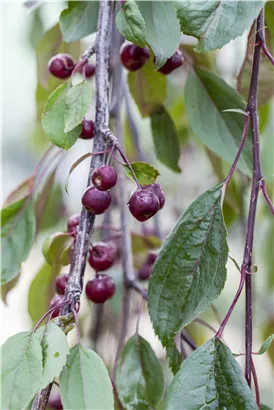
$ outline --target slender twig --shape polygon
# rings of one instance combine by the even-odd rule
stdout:
[[[263,25],[261,28],[258,38],[258,41],[256,36],[256,44],[259,40],[259,42],[262,49],[267,58],[269,59],[273,66],[274,64],[274,58],[269,51],[266,45],[265,38],[265,28],[267,28]],[[261,18],[264,23],[264,10],[262,10],[261,13]],[[257,37],[257,32],[256,35]]]
[[[259,183],[259,190],[260,188],[264,196],[265,200],[267,204],[267,205],[274,216],[274,207],[269,196],[267,192],[265,181],[265,179],[262,179]]]
[[[225,177],[224,188],[226,189],[235,170],[237,165],[243,149],[245,144],[246,139],[248,132],[249,120],[249,116],[244,115],[244,126],[241,140],[239,148],[234,161],[226,178]],[[246,111],[249,115],[248,110],[246,110]]]
[[[204,320],[200,318],[196,318],[195,320],[194,318],[194,322],[198,323],[207,328],[215,333],[216,333],[216,329],[213,328],[209,323]]]
[[[268,58],[273,65],[274,65],[274,58],[269,51],[266,45],[265,41],[261,41],[261,46],[264,52],[264,53]]]
[[[252,358],[251,367],[252,365],[251,372],[252,370],[252,375],[254,383],[255,392],[256,398],[256,402],[259,410],[260,408],[260,395],[258,382],[256,370],[253,360]]]
[[[183,330],[181,332],[181,339],[182,339],[186,342],[188,346],[190,346],[192,350],[196,350],[197,348],[196,344],[195,343],[189,335]]]

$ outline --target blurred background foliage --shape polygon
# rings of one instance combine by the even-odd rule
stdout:
[[[4,203],[12,190],[32,173],[40,157],[50,145],[43,133],[40,118],[46,99],[61,81],[48,75],[47,64],[50,57],[59,52],[71,53],[76,61],[80,55],[93,41],[92,35],[72,44],[63,43],[58,21],[60,13],[67,6],[65,2],[46,2],[31,12],[21,3],[5,2],[2,8],[3,57],[2,62],[3,75],[2,88],[3,107],[2,144],[2,202]],[[161,172],[158,180],[162,185],[167,197],[166,206],[159,216],[162,236],[168,235],[177,219],[191,202],[211,185],[225,176],[229,168],[228,164],[201,143],[193,132],[186,117],[184,95],[184,88],[191,64],[211,70],[222,78],[226,83],[240,91],[244,99],[247,95],[252,61],[251,55],[252,47],[247,47],[247,40],[253,37],[253,29],[216,52],[197,54],[194,50],[196,39],[183,35],[181,48],[185,57],[185,64],[167,78],[168,87],[165,106],[174,124],[180,148],[179,166],[183,173],[174,172],[156,159],[149,118],[142,118],[132,97],[128,102],[129,108],[136,123],[140,137],[141,153],[137,150],[125,108],[123,108],[123,119],[126,150],[130,161],[145,160],[155,166]],[[80,156],[92,150],[89,141],[80,140],[63,156],[56,172],[54,187],[51,192],[44,187],[45,194],[40,210],[39,233],[28,260],[22,265],[22,273],[15,286],[6,298],[7,305],[2,304],[2,342],[15,333],[31,327],[46,310],[49,302],[54,293],[54,278],[60,271],[67,272],[67,267],[59,266],[53,269],[44,261],[41,251],[42,242],[50,234],[65,230],[67,216],[80,211],[80,198],[85,187],[89,160],[83,161],[70,177],[68,195],[63,188],[70,167]],[[255,240],[254,260],[258,270],[254,275],[254,351],[258,350],[261,343],[274,330],[273,294],[274,286],[273,272],[274,260],[274,230],[271,214],[260,197]],[[273,164],[274,143],[273,136],[273,100],[274,90],[273,71],[268,60],[262,55],[259,91],[259,108],[262,166],[270,195],[274,195],[273,177],[274,173]],[[246,220],[249,198],[249,180],[243,173],[237,171],[228,189],[224,205],[224,215],[228,230],[230,254],[240,265],[244,246]],[[116,340],[121,291],[121,267],[119,261],[109,272],[116,280],[117,292],[104,308],[100,333],[97,337],[96,348],[108,365],[112,363]],[[148,249],[157,248],[160,243],[153,233],[153,221],[141,226],[130,218],[133,234],[134,262],[136,269],[140,268]],[[171,376],[164,359],[164,352],[153,333],[147,312],[142,308],[139,295],[133,295],[130,335],[135,331],[136,322],[141,308],[140,332],[152,345],[165,368],[167,382]],[[272,405],[274,350],[273,344],[267,354],[255,358],[261,392],[264,404]],[[224,339],[235,353],[244,351],[244,296],[242,296],[224,334]],[[85,344],[93,346],[97,323],[95,318],[102,315],[102,307],[92,306],[84,297],[80,321]],[[219,315],[222,319],[229,306],[239,282],[239,273],[230,259],[228,265],[228,279],[224,291],[215,304]],[[212,335],[212,331],[198,323],[194,323],[186,328],[197,345],[203,343]],[[267,39],[270,50],[274,51],[274,22],[273,1],[266,4]],[[218,319],[212,309],[208,309],[201,317],[214,327],[218,329]],[[114,207],[111,217],[113,225],[118,226],[118,211]],[[95,228],[93,241],[100,240],[102,231]],[[87,117],[94,119],[94,103]],[[86,277],[91,278],[94,274],[88,266]],[[133,182],[128,180],[128,193],[134,186]],[[102,218],[97,217],[96,228],[102,224]],[[94,93],[94,78],[89,81]],[[151,238],[143,238],[150,231]],[[69,337],[74,340],[74,332]]]

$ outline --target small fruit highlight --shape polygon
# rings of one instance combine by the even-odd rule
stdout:
[[[88,298],[88,299],[97,304],[107,302],[105,301],[111,298],[112,298],[115,293],[116,287],[112,277],[111,277],[107,275],[99,275],[87,282],[86,287],[86,294]]]
[[[67,222],[67,232],[71,233],[73,235],[71,236],[76,236],[77,231],[80,220],[80,214],[75,214],[70,217],[69,218]]]
[[[166,61],[166,63],[157,71],[165,75],[168,75],[183,64],[184,58],[182,52],[178,49],[177,49],[173,56]]]
[[[126,69],[130,71],[136,71],[140,69],[149,59],[150,55],[149,49],[147,48],[143,48],[139,47],[136,45],[131,43],[127,43],[127,44],[122,46],[120,53],[121,62]]]
[[[96,64],[88,63],[83,66],[80,67],[79,71],[83,74],[84,74],[86,78],[90,78],[94,76],[95,72],[95,65]]]
[[[159,211],[160,207],[160,202],[156,194],[145,187],[139,188],[134,190],[130,196],[128,203],[129,209],[131,213],[138,221],[143,222],[149,219]]]
[[[82,123],[82,129],[81,133],[80,138],[85,139],[92,139],[94,136],[94,123],[92,120],[88,120],[84,119]]]
[[[111,166],[106,165],[102,165],[95,170],[92,175],[92,181],[94,185],[97,189],[101,191],[105,191],[110,189],[116,185],[117,181],[117,173],[115,169]]]
[[[57,54],[50,59],[48,63],[48,69],[52,75],[60,79],[65,79],[71,76],[73,70],[75,66],[75,64],[71,55],[67,54]]]
[[[91,188],[91,186],[87,188],[82,197],[82,205],[91,213],[95,215],[99,215],[104,213],[109,207],[111,203],[112,197],[111,199],[111,194],[107,191],[101,191],[96,188],[92,186]]]
[[[67,274],[63,274],[58,276],[57,276],[55,284],[56,288],[56,293],[58,293],[60,295],[64,295],[65,293],[65,291],[68,280],[69,275]]]
[[[91,267],[97,272],[104,271],[110,268],[113,264],[115,260],[116,256],[116,249],[112,244],[108,243],[101,242],[97,244],[96,244],[92,247],[90,251],[88,260]]]

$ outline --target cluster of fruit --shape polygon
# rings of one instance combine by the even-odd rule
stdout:
[[[116,288],[115,283],[112,277],[101,272],[108,270],[114,263],[117,259],[118,253],[117,243],[111,242],[100,242],[91,246],[89,250],[88,263],[96,272],[96,276],[87,282],[85,290],[87,298],[96,304],[105,302],[109,299],[112,298],[115,293]],[[50,303],[50,309],[56,307],[52,314],[53,318],[58,316],[60,313],[60,306],[64,301],[64,297],[69,275],[67,274],[62,274],[57,277],[55,284],[56,292],[57,293],[52,299]],[[148,280],[154,263],[157,257],[156,252],[149,252],[143,265],[136,275],[140,281]],[[69,217],[67,224],[67,230],[70,235],[75,238],[77,234],[78,227],[80,220],[79,214]]]
[[[142,48],[132,43],[127,43],[121,46],[120,55],[121,61],[123,65],[127,70],[132,71],[136,71],[143,67],[150,57],[150,50],[146,47]],[[178,48],[175,53],[171,56],[161,68],[157,70],[159,72],[165,75],[169,74],[182,65],[184,60],[182,52]],[[156,60],[154,57],[154,63]]]

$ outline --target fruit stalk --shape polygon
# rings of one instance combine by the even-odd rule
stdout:
[[[112,28],[112,1],[101,1],[99,10],[97,38],[95,51],[96,53],[96,106],[95,127],[93,143],[93,152],[98,153],[106,150],[105,130],[109,128],[109,102],[108,98],[109,82],[109,53]],[[82,208],[79,226],[72,258],[69,277],[65,295],[65,298],[75,303],[79,301],[82,292],[83,284],[83,280],[90,239],[90,233],[94,224],[95,216],[90,213],[84,208]],[[98,167],[103,164],[104,155],[100,154],[92,157],[88,179],[88,186],[89,186],[92,173]],[[65,314],[71,309],[71,306],[67,306],[62,313]]]

